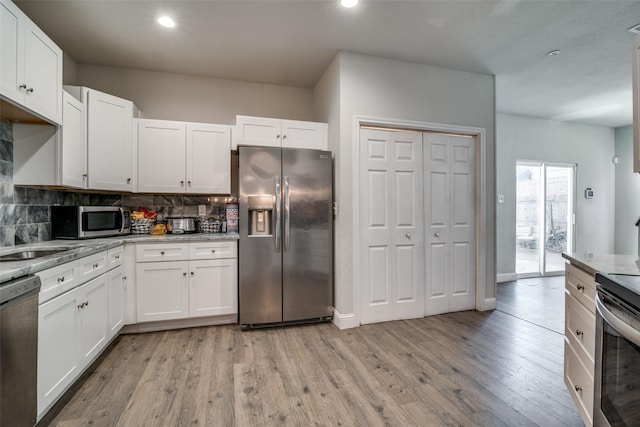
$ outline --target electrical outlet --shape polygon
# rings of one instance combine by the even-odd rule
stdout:
[[[505,196],[503,194],[499,194],[497,197],[497,202],[501,204],[505,202]]]
[[[205,216],[206,214],[206,205],[198,205],[198,215],[201,216]]]

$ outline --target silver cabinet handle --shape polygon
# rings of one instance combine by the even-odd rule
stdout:
[[[275,182],[275,198],[276,196],[275,205],[276,214],[275,225],[275,248],[278,253],[280,250],[280,235],[281,213],[281,177],[276,175]]]
[[[34,91],[34,89],[33,88],[29,88],[25,91],[28,93],[33,93]]]
[[[439,238],[440,236],[439,232],[435,232],[434,235],[436,238]]]
[[[579,284],[575,287],[577,287],[577,290],[583,292],[584,290],[584,286],[580,284]]]
[[[57,282],[60,283],[64,282],[65,278],[66,277],[62,276],[57,278]]]
[[[26,89],[27,87],[27,85],[25,84],[21,84],[20,86],[19,84],[19,89]]]
[[[289,177],[285,176],[284,181],[284,192],[285,196],[284,205],[284,217],[285,215],[284,224],[284,251],[289,251],[290,229],[290,211],[289,188]]]
[[[584,335],[584,332],[578,329],[576,329],[576,334],[577,336]]]

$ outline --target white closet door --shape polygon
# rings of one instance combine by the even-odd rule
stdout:
[[[424,313],[424,246],[422,172],[422,137],[420,132],[401,132],[367,129],[360,129],[360,207],[362,214],[360,221],[361,297],[362,304],[361,323],[370,323],[400,319],[422,317]]]
[[[430,315],[456,311],[475,309],[475,272],[476,264],[475,235],[475,139],[463,136],[424,133],[424,142],[425,241],[426,293],[425,315]]]

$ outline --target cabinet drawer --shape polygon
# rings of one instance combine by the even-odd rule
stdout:
[[[41,287],[39,295],[39,303],[41,304],[73,288],[78,285],[79,281],[75,273],[75,268],[78,264],[78,262],[74,261],[57,266],[40,272],[36,273],[40,278],[41,282]]]
[[[595,279],[589,274],[581,270],[570,264],[567,264],[565,273],[566,279],[566,288],[570,293],[574,297],[581,303],[591,312],[595,314],[595,300],[596,286]]]
[[[84,283],[94,278],[107,271],[107,251],[106,251],[78,260],[75,273],[79,281],[79,284]]]
[[[577,353],[580,355],[585,365],[594,366],[595,342],[595,315],[588,310],[568,292],[565,293],[565,334],[569,339]]]
[[[140,244],[136,245],[136,262],[142,262],[170,261],[187,260],[188,258],[188,244],[184,243],[185,244]]]
[[[237,241],[225,241],[217,242],[205,241],[203,242],[191,242],[189,245],[189,260],[214,259],[237,258]]]
[[[592,425],[593,415],[594,382],[593,375],[593,368],[587,367],[583,364],[568,340],[565,338],[565,360],[564,373],[565,371],[564,381],[585,424],[589,426]]]
[[[108,250],[108,269],[110,270],[122,264],[124,255],[124,245]]]

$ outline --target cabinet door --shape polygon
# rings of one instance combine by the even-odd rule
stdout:
[[[132,144],[133,140],[132,130],[133,120],[133,102],[92,90],[88,90],[87,128],[88,152],[88,189],[131,191],[133,187],[132,178],[133,173],[132,164],[133,148]]]
[[[190,287],[189,292],[189,311],[190,317],[210,316],[237,313],[237,259],[223,259],[221,260],[202,260],[189,262]]]
[[[281,138],[282,132],[280,119],[276,119],[244,116],[236,116],[237,145],[243,145],[260,146],[277,147],[281,147]]]
[[[181,193],[185,191],[185,153],[186,137],[185,122],[139,119],[138,124],[138,192],[167,193]]]
[[[137,313],[137,322],[187,318],[189,313],[188,284],[187,274],[188,270],[188,261],[176,261],[174,262],[160,262],[138,263],[136,269]]]
[[[24,81],[27,86],[25,93],[25,99],[24,103],[26,107],[58,124],[62,123],[62,52],[40,29],[27,19],[25,22]]]
[[[24,60],[23,56],[24,48],[24,33],[20,24],[21,20],[25,19],[23,13],[11,2],[7,0],[0,1],[0,93],[4,96],[12,100],[21,104],[24,102],[24,90],[19,87],[23,84],[24,70]]]
[[[106,346],[108,339],[108,299],[107,274],[103,274],[80,287],[82,292],[78,306],[78,311],[80,318],[80,324],[78,337],[79,355],[79,362],[83,370],[100,352]]]
[[[125,245],[123,266],[124,266],[123,298],[124,324],[132,324],[136,323],[136,280],[135,243],[129,243]]]
[[[58,154],[61,161],[60,168],[60,182],[63,186],[79,188],[87,188],[87,166],[86,147],[87,143],[85,129],[85,113],[83,104],[68,93],[63,91],[63,125],[61,129],[60,148]]]
[[[79,322],[78,311],[80,290],[77,288],[39,306],[38,341],[37,410],[39,418],[66,388],[70,385],[81,370],[78,360],[79,353],[77,345],[79,330]]]
[[[117,334],[124,324],[124,267],[121,265],[108,272],[108,339],[112,338]]]
[[[191,193],[220,194],[230,194],[230,164],[231,160],[230,149],[230,126],[188,123],[186,127],[186,169],[187,183],[186,192]]]
[[[282,148],[301,148],[327,150],[327,133],[328,125],[325,123],[310,122],[300,121],[282,120]]]

